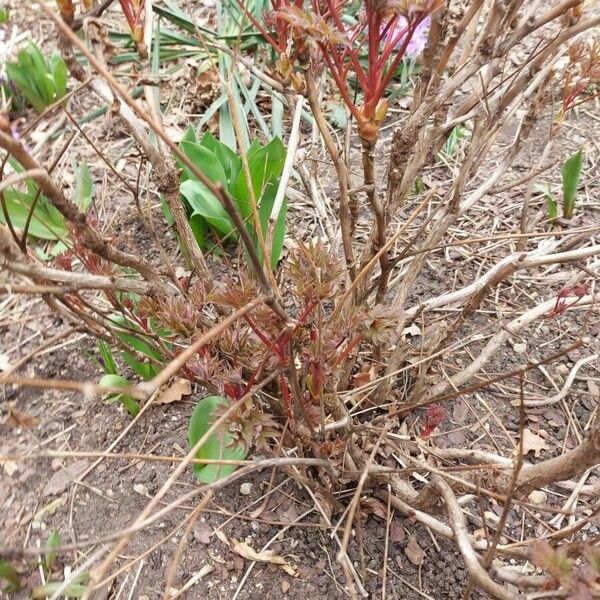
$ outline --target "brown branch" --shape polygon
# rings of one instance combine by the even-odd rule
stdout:
[[[352,241],[353,235],[353,220],[348,189],[349,178],[348,171],[338,152],[334,139],[329,131],[328,126],[320,108],[314,76],[310,70],[306,70],[305,75],[307,98],[316,123],[336,171],[340,196],[340,211],[339,215],[342,240],[347,268],[352,281],[356,276],[356,268]]]
[[[85,19],[92,18],[97,18],[101,16],[110,6],[115,0],[105,0],[102,3],[84,15],[78,18],[73,21],[72,26],[73,31],[77,31],[83,26]]]
[[[136,256],[119,250],[110,242],[99,235],[87,222],[86,217],[64,194],[47,173],[28,153],[21,142],[4,132],[0,130],[0,146],[6,150],[26,169],[37,174],[33,176],[46,196],[69,223],[80,237],[85,246],[108,261],[137,271],[148,281],[154,285],[156,291],[169,295],[171,294],[170,290],[162,281],[153,266]]]
[[[515,600],[518,596],[510,592],[505,588],[493,581],[489,575],[479,562],[479,557],[473,548],[468,534],[466,520],[462,511],[451,488],[441,477],[434,475],[431,480],[437,487],[444,499],[446,506],[450,523],[458,546],[470,575],[478,586],[495,598],[502,600]]]
[[[152,285],[146,282],[124,277],[104,276],[66,271],[43,266],[33,263],[25,263],[12,260],[4,254],[0,254],[0,265],[10,271],[36,279],[65,283],[65,286],[56,286],[50,291],[46,291],[42,293],[64,294],[74,290],[89,289],[123,291],[144,295],[152,293],[153,289]],[[6,284],[8,292],[11,285]],[[0,240],[0,249],[4,248]],[[0,229],[0,239],[3,233]],[[36,292],[23,292],[27,294]]]
[[[521,471],[517,480],[516,491],[521,495],[555,482],[570,479],[579,475],[587,469],[600,464],[600,427],[596,426],[585,440],[575,448],[559,456],[531,465],[526,465]]]

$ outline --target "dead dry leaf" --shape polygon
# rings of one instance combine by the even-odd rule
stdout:
[[[389,531],[389,540],[392,542],[402,542],[405,540],[406,536],[404,529],[400,522],[395,519],[391,521]]]
[[[533,451],[535,456],[539,457],[542,450],[548,450],[549,448],[542,436],[533,432],[529,428],[524,428],[522,436],[522,441],[523,455],[527,455],[528,453]]]
[[[298,572],[296,568],[289,563],[282,557],[269,550],[264,550],[259,553],[245,542],[236,540],[235,538],[227,538],[225,534],[218,529],[215,533],[219,539],[229,547],[231,551],[239,555],[248,560],[275,564],[288,574],[294,577],[298,577]]]
[[[154,404],[167,404],[181,400],[182,397],[192,393],[191,383],[188,379],[178,378],[171,385],[163,390],[155,401]]]
[[[361,368],[359,372],[354,375],[354,382],[356,386],[361,386],[370,383],[376,379],[377,373],[375,368],[372,364],[371,366],[366,365]]]
[[[468,414],[468,406],[466,402],[459,400],[453,405],[452,421],[457,424],[461,424],[464,423]]]
[[[194,534],[194,539],[205,545],[210,544],[210,538],[212,534],[212,529],[205,521],[197,524],[194,529],[193,536]]]
[[[388,517],[388,512],[386,506],[381,502],[372,497],[368,497],[361,501],[361,506],[367,514],[372,514],[382,520],[386,521]]]
[[[405,549],[406,555],[413,565],[418,566],[422,564],[426,556],[426,554],[420,546],[417,541],[414,535],[410,535],[408,543]]]
[[[13,427],[20,428],[31,428],[37,425],[39,421],[34,417],[28,414],[13,408],[8,408],[8,414],[9,422]]]
[[[403,335],[410,335],[414,337],[417,336],[421,336],[422,331],[420,327],[415,323],[408,327],[403,329]]]
[[[53,474],[52,476],[44,488],[43,492],[43,496],[54,495],[61,493],[69,487],[72,481],[84,472],[88,464],[88,460],[82,460],[69,465]]]

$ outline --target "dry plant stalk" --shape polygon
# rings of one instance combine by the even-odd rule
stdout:
[[[432,476],[421,494],[405,473],[376,466],[379,448],[393,447],[392,420],[426,406],[434,407],[475,389],[470,385],[513,336],[543,318],[577,310],[596,311],[600,295],[585,282],[599,265],[590,262],[559,298],[539,302],[510,321],[494,316],[487,325],[493,332],[475,358],[444,380],[444,355],[467,344],[462,337],[484,302],[519,271],[581,263],[600,254],[600,246],[589,240],[599,228],[566,231],[532,248],[529,241],[539,234],[540,218],[531,219],[530,188],[524,196],[518,250],[499,259],[464,286],[409,306],[411,292],[453,227],[500,187],[552,105],[559,61],[579,37],[600,24],[600,17],[586,14],[581,0],[565,0],[539,10],[520,0],[457,2],[365,2],[365,17],[351,30],[339,19],[344,3],[312,1],[313,17],[302,11],[302,2],[275,1],[270,24],[247,15],[280,56],[266,79],[296,100],[292,149],[296,152],[301,111],[305,97],[336,175],[337,229],[342,241],[343,257],[319,240],[297,246],[275,275],[268,269],[273,220],[264,238],[253,191],[251,220],[261,244],[254,244],[246,222],[229,193],[213,181],[169,137],[159,121],[158,107],[136,101],[103,60],[104,32],[99,20],[86,22],[87,45],[73,33],[80,27],[71,2],[59,2],[62,20],[47,6],[43,9],[56,26],[72,75],[103,104],[122,120],[150,168],[155,193],[163,194],[193,270],[185,282],[175,276],[177,263],[159,266],[135,252],[121,249],[76,207],[52,174],[1,121],[0,148],[27,171],[0,181],[0,198],[7,218],[3,190],[30,177],[67,222],[73,247],[52,266],[40,262],[13,226],[0,226],[0,264],[9,277],[0,289],[43,295],[46,302],[76,326],[125,350],[124,332],[152,348],[153,377],[131,389],[136,397],[149,397],[176,374],[232,400],[208,431],[226,430],[234,422],[242,432],[245,419],[259,430],[273,413],[283,430],[278,449],[300,447],[307,460],[280,459],[303,484],[334,501],[329,489],[345,478],[357,482],[338,558],[346,570],[349,594],[357,594],[347,556],[348,538],[363,490],[372,489],[390,505],[457,542],[473,581],[495,598],[517,597],[491,577],[502,577],[501,570],[489,571],[492,554],[526,557],[527,553],[498,542],[474,539],[456,494],[480,488],[471,469],[451,476],[425,441],[412,441],[413,452],[430,458],[421,462],[408,455],[409,466]],[[577,477],[600,461],[600,429],[596,423],[579,446],[554,458],[512,469],[499,455],[480,492],[486,497],[524,503],[530,491]],[[227,283],[197,243],[180,198],[179,161],[213,194],[235,226],[246,254],[241,267],[229,270]],[[412,37],[423,22],[431,23],[412,105],[385,146],[380,140],[380,127],[389,107],[383,94]],[[361,188],[352,189],[352,170],[330,129],[319,101],[320,69],[329,73],[357,125],[363,166]],[[108,580],[116,558],[135,533],[178,505],[205,493],[202,485],[161,510],[157,506],[195,456],[208,434],[193,448],[95,570],[88,594]],[[464,155],[445,181],[436,182],[424,195],[415,191],[456,127],[469,129],[461,148]],[[418,357],[406,340],[405,329],[424,323],[429,336]],[[552,127],[543,155],[517,184],[530,183],[542,171],[551,141],[561,133]],[[578,105],[582,91],[572,79],[565,85],[563,111]],[[356,106],[344,81],[350,72],[357,76],[365,102]],[[459,307],[455,317],[438,327],[432,317],[434,310]],[[151,2],[129,19],[137,28],[142,14],[151,22]],[[445,416],[442,407],[427,413],[433,430]],[[433,513],[432,506],[443,499],[449,525]],[[372,421],[362,422],[353,414],[363,407],[375,412]],[[366,39],[369,67],[366,71],[357,58]],[[468,464],[467,448],[444,458]],[[86,70],[72,59],[76,50],[89,61]],[[242,147],[244,175],[251,184],[248,157]],[[138,41],[151,49],[151,41],[137,29]],[[126,317],[119,323],[106,317],[112,311]],[[166,254],[157,237],[151,239],[164,259]],[[108,2],[90,10],[100,18]],[[291,175],[294,160],[287,159],[286,182]],[[11,373],[0,380],[26,382]],[[379,157],[390,149],[389,165]],[[107,165],[111,159],[92,146]],[[242,137],[239,121],[234,123],[239,141]],[[153,320],[170,333],[165,338]]]

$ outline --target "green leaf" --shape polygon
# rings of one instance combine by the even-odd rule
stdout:
[[[258,202],[263,193],[266,183],[273,178],[279,179],[285,162],[286,150],[279,138],[275,138],[263,147],[252,143],[247,153],[250,175],[254,196]],[[243,218],[246,219],[251,216],[252,211],[250,203],[249,193],[245,175],[242,170],[238,175],[234,195]]]
[[[32,84],[28,77],[20,71],[28,69],[20,64],[6,63],[5,69],[8,77],[22,95],[37,112],[40,113],[45,109],[46,103],[36,88]]]
[[[209,229],[209,225],[204,217],[197,213],[194,213],[189,219],[189,223],[195,238],[198,244],[201,249],[205,249],[207,246],[207,241]]]
[[[139,337],[125,332],[116,332],[116,336],[132,348],[150,358],[160,362],[162,358],[161,354],[151,343],[140,338],[145,336],[141,329],[137,326],[121,315],[116,314],[111,316],[111,322],[138,333]]]
[[[217,407],[230,404],[226,398],[219,396],[209,396],[199,401],[194,409],[190,419],[188,433],[188,441],[191,448],[202,438],[209,429],[214,419],[214,412]],[[232,438],[231,434],[226,433],[223,440],[218,433],[212,433],[198,451],[195,458],[206,459],[241,460],[247,456],[247,449],[241,446],[231,446]],[[193,468],[196,477],[200,482],[209,483],[222,479],[236,470],[237,465],[225,465],[211,464],[207,465],[195,464]]]
[[[50,67],[54,83],[54,87],[56,92],[57,98],[62,98],[65,94],[67,89],[68,71],[66,64],[59,54],[55,53],[51,56],[50,63]]]
[[[53,551],[47,552],[45,558],[45,562],[46,572],[50,574],[54,565],[56,558],[57,554],[55,549],[59,547],[61,543],[60,533],[54,529],[46,541],[46,546],[53,549]]]
[[[66,93],[68,73],[66,65],[58,53],[54,53],[47,62],[41,51],[33,42],[27,47],[18,52],[16,62],[7,62],[6,71],[9,78],[20,93],[34,108],[38,112],[42,112],[46,107],[54,102]]]
[[[121,355],[123,360],[134,372],[145,380],[150,380],[157,374],[160,369],[158,366],[150,363],[139,361],[130,353],[122,350]]]
[[[93,187],[89,166],[83,161],[79,166],[73,161],[73,169],[76,182],[76,186],[73,200],[81,212],[85,213],[87,212],[92,201]]]
[[[224,170],[218,158],[207,148],[198,143],[185,141],[180,142],[181,149],[196,167],[213,183],[220,183],[223,187],[227,188],[227,178]],[[182,164],[185,173],[189,179],[198,180],[193,173],[186,165]]]
[[[227,190],[232,184],[236,179],[242,167],[242,162],[240,157],[227,146],[218,140],[208,131],[202,138],[200,144],[208,149],[216,156],[223,168],[227,179]]]
[[[544,196],[546,200],[546,204],[548,216],[548,220],[552,223],[554,223],[558,217],[558,211],[557,204],[552,195],[549,183],[544,185],[537,184],[536,185],[537,190],[541,192]]]
[[[35,206],[28,230],[28,235],[41,239],[56,240],[67,236],[68,230],[64,219],[60,213],[41,196]],[[6,206],[9,218],[14,228],[18,230],[23,231],[27,222],[28,216],[35,196],[9,189],[4,192]],[[0,209],[0,222],[6,223],[4,211]]]
[[[62,584],[61,582],[52,582],[45,585],[34,588],[31,593],[31,599],[38,599],[50,597],[59,589]],[[79,598],[82,597],[86,590],[86,586],[79,584],[69,584],[61,593],[61,597]]]
[[[129,395],[117,393],[109,393],[105,399],[106,404],[111,404],[118,401],[121,402],[132,416],[136,416],[139,412],[140,408],[136,400]],[[126,378],[115,374],[107,374],[102,377],[99,382],[99,385],[103,386],[118,387],[129,387],[131,384]]]
[[[583,160],[582,150],[580,150],[564,162],[562,169],[563,197],[563,216],[567,219],[572,218],[575,205],[576,197],[583,165]]]
[[[187,142],[196,143],[197,141],[196,134],[193,126],[190,123],[186,129],[181,139],[180,143],[183,142]]]
[[[5,561],[1,560],[0,563],[0,579],[3,579],[9,583],[9,587],[5,592],[17,591],[20,587],[20,576],[16,569],[9,563]]]
[[[274,225],[273,234],[272,245],[270,249],[271,261],[271,269],[275,269],[280,258],[284,240],[286,228],[285,220],[287,212],[287,200],[283,201],[278,217]],[[278,187],[278,180],[273,178],[267,185],[260,202],[259,211],[259,215],[262,231],[266,234],[268,223],[273,207],[274,202]],[[262,252],[257,242],[256,248],[262,263]]]
[[[205,219],[218,233],[224,236],[229,235],[236,230],[228,214],[219,201],[208,189],[202,182],[190,179],[182,183],[180,187],[180,193],[188,202],[192,210],[192,216],[199,215]]]
[[[272,99],[271,120],[271,127],[272,135],[281,139],[283,136],[283,127],[284,109],[284,105],[279,96],[272,95]]]
[[[116,374],[107,374],[102,376],[99,382],[99,386],[116,387],[128,387],[132,384],[124,377],[120,375]]]
[[[160,197],[161,199],[161,206],[165,220],[169,226],[173,226],[174,222],[174,219],[171,213],[170,207],[169,207],[167,202],[163,194],[162,193]]]

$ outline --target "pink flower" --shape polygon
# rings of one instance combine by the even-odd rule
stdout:
[[[427,42],[428,34],[431,21],[430,17],[425,17],[417,27],[406,48],[405,55],[410,58],[417,58],[423,51]],[[388,39],[396,37],[399,33],[407,27],[407,21],[405,17],[399,16],[395,26],[387,34]],[[398,39],[397,48],[402,47],[405,40],[406,33]]]
[[[427,42],[428,34],[432,18],[428,16],[419,23],[407,45],[404,55],[410,58],[417,58],[423,51]],[[395,45],[396,49],[401,49],[407,33],[401,34],[407,27],[408,21],[403,15],[397,15],[395,24],[386,31],[390,20],[381,23],[380,32],[383,36],[382,40],[385,46],[396,39]],[[366,25],[367,13],[363,4],[358,16],[359,22],[358,28],[362,28]]]

